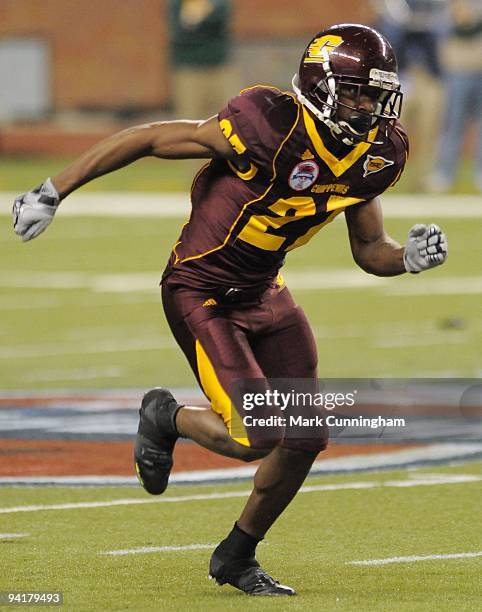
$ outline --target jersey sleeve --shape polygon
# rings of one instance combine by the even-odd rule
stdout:
[[[262,87],[255,87],[244,91],[234,98],[230,100],[226,107],[219,113],[218,118],[221,129],[233,148],[238,154],[247,156],[252,164],[268,173],[272,172],[274,159],[278,151],[296,123],[298,115],[298,104],[292,96],[274,88]]]
[[[397,169],[398,171],[394,179],[390,185],[390,187],[396,184],[402,174],[409,156],[409,141],[408,136],[400,122],[397,122],[394,128],[394,133],[391,135],[394,140],[394,145],[397,161]]]

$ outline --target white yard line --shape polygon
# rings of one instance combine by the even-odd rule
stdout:
[[[435,334],[443,334],[447,332],[437,327],[437,322],[433,319],[418,319],[416,320],[395,320],[373,323],[368,323],[361,328],[359,324],[357,325],[347,323],[342,325],[338,324],[328,325],[324,324],[312,325],[312,331],[317,339],[326,339],[330,338],[341,339],[361,338],[370,336],[372,342],[383,341],[387,336],[394,337],[394,343],[403,337],[404,341],[407,336],[415,339],[422,338]],[[471,319],[470,326],[474,333],[482,332],[482,319]],[[460,334],[466,331],[451,328],[450,333]],[[82,330],[78,330],[80,335]]]
[[[190,194],[186,192],[177,193],[163,192],[95,192],[79,191],[69,196],[67,200],[63,203],[59,211],[64,216],[99,216],[128,217],[181,218],[188,216],[190,209]],[[18,194],[11,192],[0,192],[0,210],[5,214],[9,213],[14,199]]]
[[[242,491],[220,492],[179,496],[169,496],[152,499],[136,498],[94,502],[83,502],[59,504],[43,504],[26,506],[0,507],[0,514],[7,514],[23,512],[34,512],[48,510],[63,510],[110,507],[119,506],[170,503],[183,503],[191,501],[197,501],[230,499],[248,496],[251,491],[247,489]],[[307,486],[301,488],[299,493],[308,493],[353,490],[371,490],[383,488],[410,488],[420,486],[434,486],[473,483],[481,481],[482,477],[474,475],[448,475],[444,478],[437,481],[422,478],[411,480],[389,481],[382,482],[368,481]]]
[[[82,297],[77,294],[65,293],[66,292],[52,294],[51,292],[41,294],[23,294],[21,303],[18,296],[9,295],[0,297],[0,310],[26,310],[30,311],[35,310],[50,309],[60,307],[68,307],[69,305],[82,306],[92,306],[92,297],[90,293],[87,293]],[[149,303],[159,303],[158,292],[122,293],[110,293],[103,297],[103,303],[109,305]]]
[[[46,289],[75,289],[84,288],[89,286],[89,280],[96,275],[85,272],[73,271],[67,272],[63,271],[47,272],[15,272],[9,272],[3,271],[0,275],[0,287],[7,288]]]
[[[373,339],[371,343],[374,348],[399,348],[411,346],[422,346],[449,345],[466,344],[473,340],[473,335],[456,330],[450,330],[450,332],[445,331],[414,334],[408,334],[404,336],[396,336],[396,335]]]
[[[428,294],[449,295],[456,294],[477,295],[482,293],[482,275],[466,276],[455,276],[439,278],[425,278],[423,283],[411,278],[395,279],[369,275],[355,267],[323,270],[312,268],[287,269],[284,273],[288,287],[293,290],[304,291],[363,289],[377,290],[388,296],[424,296]],[[120,294],[146,294],[155,299],[159,297],[159,286],[160,272],[156,270],[127,273],[99,274],[76,271],[67,272],[63,271],[43,273],[35,272],[0,272],[0,288],[14,288],[52,290],[83,290],[95,293]],[[35,296],[28,302],[33,308],[38,298],[40,307],[44,307],[46,296]],[[11,299],[6,306],[11,307]]]
[[[59,214],[67,216],[104,216],[125,217],[186,218],[190,211],[190,193],[142,192],[97,192],[79,191],[69,196],[59,210]],[[463,195],[443,194],[437,195],[415,194],[387,194],[382,196],[383,215],[388,218],[407,218],[423,222],[445,218],[482,218],[482,198],[477,195]],[[19,194],[11,192],[0,192],[0,212],[9,216],[13,200]]]
[[[244,490],[240,491],[221,493],[201,494],[186,496],[179,496],[156,498],[136,498],[94,502],[82,502],[59,504],[41,504],[37,505],[0,508],[0,514],[8,514],[22,512],[33,512],[47,510],[63,510],[93,508],[153,504],[160,503],[176,503],[181,502],[226,499],[241,497],[246,497],[251,491]]]
[[[359,560],[346,562],[347,565],[371,566],[392,564],[397,563],[408,563],[420,561],[475,558],[482,556],[482,551],[477,552],[438,554],[420,556],[418,555],[366,560]],[[159,546],[141,547],[130,549],[124,549],[101,552],[98,554],[108,556],[123,556],[135,554],[144,554],[164,552],[180,552],[215,548],[216,544],[191,544],[189,545],[177,546],[173,545]]]
[[[120,293],[139,292],[150,292],[159,296],[159,283],[161,275],[161,270],[154,270],[129,273],[99,274],[81,271],[29,272],[0,272],[0,287],[7,288],[73,290],[89,290],[95,292]]]
[[[390,296],[425,296],[434,294],[441,295],[455,295],[459,294],[472,295],[477,295],[482,293],[482,276],[472,276],[470,277],[450,277],[426,279],[423,283],[413,281],[416,279],[407,278],[408,283],[393,282],[384,289],[384,293]]]
[[[165,350],[178,349],[174,339],[167,336],[162,337],[148,338],[127,339],[122,338],[114,339],[107,339],[97,343],[93,342],[83,346],[78,344],[74,341],[64,346],[58,344],[52,345],[46,344],[42,344],[7,346],[0,348],[0,360],[6,360],[53,356],[85,354],[114,353],[134,351]]]
[[[361,560],[347,562],[346,564],[351,565],[371,566],[392,564],[395,563],[408,563],[420,561],[439,560],[452,559],[473,558],[482,556],[482,551],[476,552],[459,553],[441,554],[436,554],[420,556],[416,555],[410,556],[404,556],[381,559]]]
[[[313,464],[310,474],[344,471],[348,472],[364,470],[385,469],[389,467],[396,468],[409,465],[426,463],[432,461],[447,461],[464,456],[477,455],[482,452],[482,443],[438,443],[420,447],[388,452],[378,452],[374,454],[358,454],[349,456],[317,461]]]
[[[357,269],[344,268],[328,270],[301,269],[294,271],[287,270],[284,274],[287,285],[290,289],[299,291],[342,290],[354,289],[375,290],[389,297],[410,296],[424,296],[433,294],[442,295],[478,295],[482,293],[482,275],[472,276],[458,276],[439,278],[424,278],[424,282],[420,283],[417,279],[407,278],[390,278],[371,276]]]
[[[216,548],[217,544],[189,544],[191,545],[177,546],[162,546],[142,547],[131,549],[123,549],[109,551],[98,553],[102,555],[121,556],[135,554],[141,554],[163,552],[177,552]]]
[[[293,290],[311,291],[316,290],[325,290],[366,288],[376,288],[383,287],[389,282],[389,279],[366,274],[354,266],[353,268],[344,268],[325,270],[314,269],[310,268],[293,270],[288,269],[283,272],[288,287]]]
[[[0,540],[21,538],[30,536],[30,534],[26,533],[0,533]]]

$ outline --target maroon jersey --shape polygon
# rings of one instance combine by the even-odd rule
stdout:
[[[408,148],[407,136],[399,124],[382,144],[362,142],[353,147],[338,146],[337,157],[329,148],[327,131],[293,95],[274,88],[258,86],[244,91],[229,102],[219,115],[220,128],[237,153],[242,154],[249,164],[242,172],[230,161],[214,160],[202,169],[194,181],[191,195],[192,212],[174,248],[163,278],[180,285],[209,290],[219,287],[262,288],[272,283],[284,261],[287,252],[306,243],[348,206],[358,205],[379,195],[398,180],[406,160]],[[376,127],[370,135],[371,140],[379,141]]]

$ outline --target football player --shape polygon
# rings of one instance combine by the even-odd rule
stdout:
[[[422,272],[445,262],[448,244],[438,225],[416,225],[409,231],[406,246],[401,246],[384,232],[379,195],[399,179],[408,154],[408,141],[399,119],[402,98],[394,53],[387,39],[365,25],[343,24],[322,31],[312,39],[304,52],[291,94],[272,87],[256,86],[239,93],[218,115],[203,121],[157,122],[130,128],[99,143],[58,174],[16,199],[13,209],[14,231],[26,241],[38,236],[51,222],[60,202],[85,183],[148,155],[166,159],[209,158],[193,182],[191,216],[174,247],[162,278],[162,300],[169,325],[211,404],[210,410],[179,405],[168,390],[156,387],[143,397],[134,454],[139,481],[150,494],[161,494],[167,487],[174,445],[179,437],[186,437],[219,454],[247,461],[262,459],[255,476],[253,490],[232,530],[212,553],[209,573],[220,584],[228,583],[251,595],[293,595],[295,591],[272,578],[258,563],[254,554],[258,543],[299,490],[317,454],[327,446],[327,431],[323,426],[307,437],[289,437],[282,426],[241,431],[235,424],[240,401],[233,390],[233,380],[256,381],[260,389],[268,389],[268,377],[316,380],[317,358],[315,340],[302,309],[296,305],[279,272],[288,251],[303,245],[341,213],[345,215],[353,258],[362,269],[379,277]]]

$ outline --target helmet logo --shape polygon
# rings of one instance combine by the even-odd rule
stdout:
[[[329,60],[329,56],[343,41],[342,37],[335,35],[326,35],[314,39],[307,49],[307,54],[304,59],[304,63],[322,63]]]
[[[380,156],[367,155],[367,157],[363,165],[364,172],[363,176],[364,178],[370,174],[378,172],[389,166],[393,165],[394,161],[386,159]]]
[[[302,191],[312,186],[318,178],[319,172],[318,164],[312,160],[307,160],[299,163],[293,168],[288,181],[291,188],[296,191]]]

